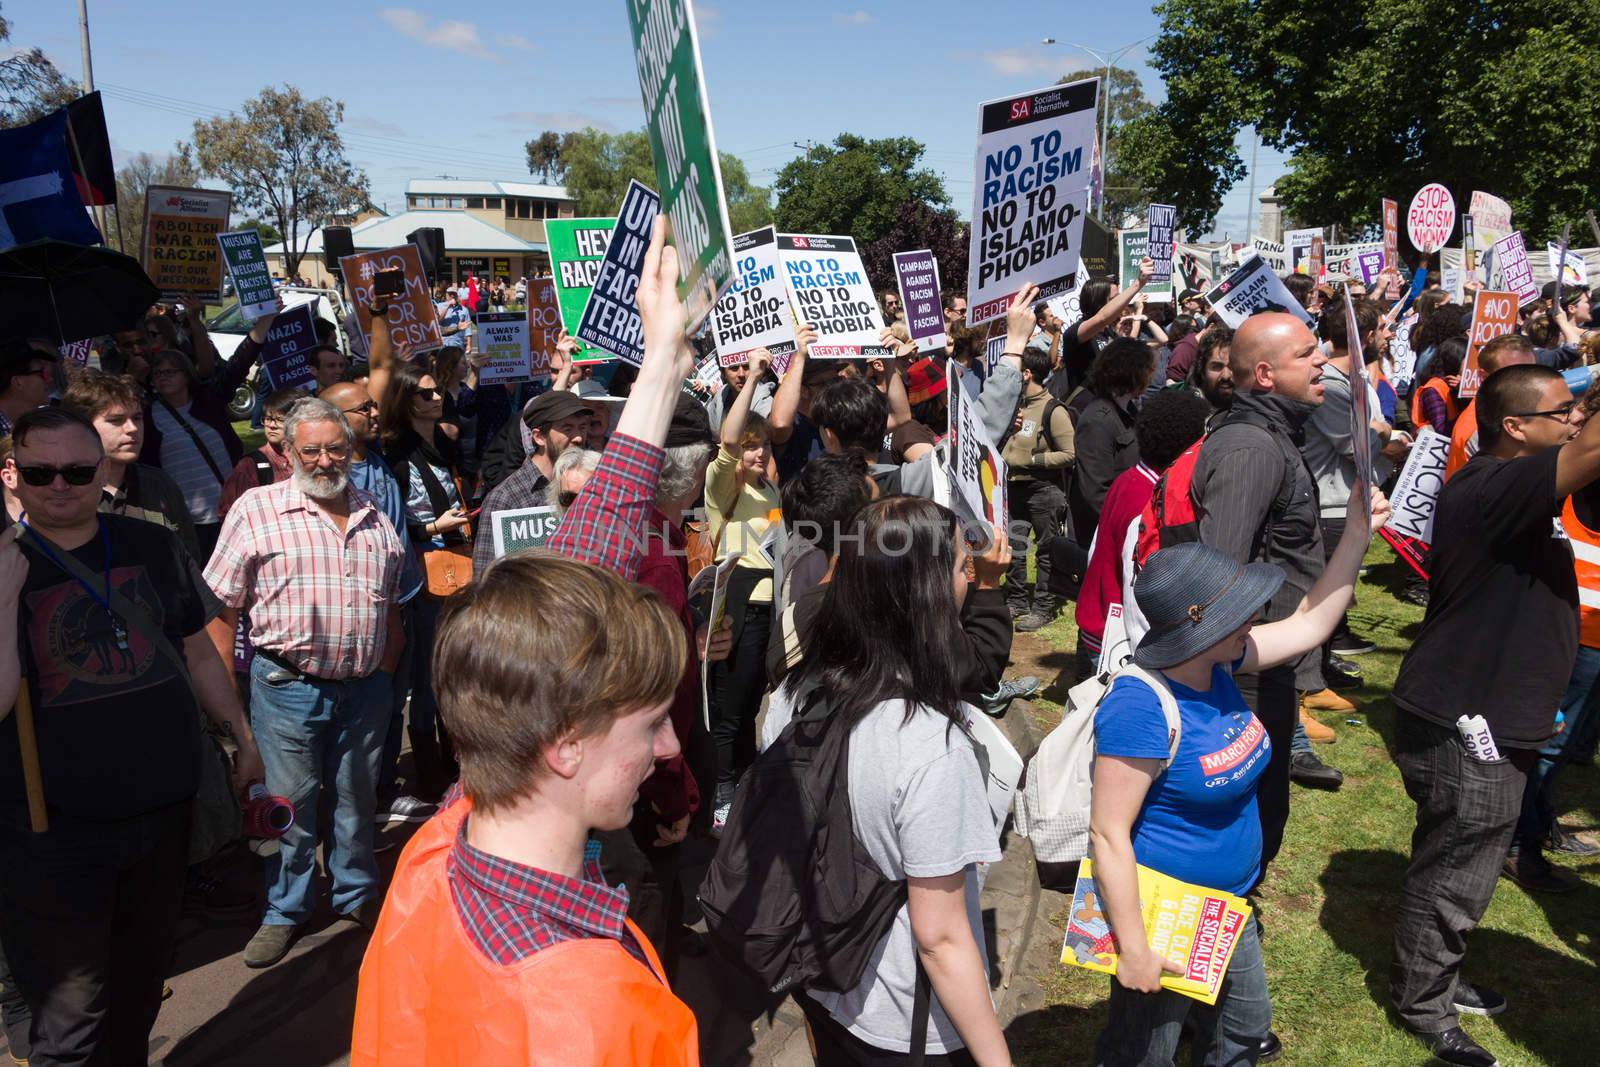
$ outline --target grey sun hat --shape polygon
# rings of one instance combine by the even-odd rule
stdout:
[[[1211,648],[1254,617],[1284,582],[1283,572],[1275,565],[1264,563],[1239,564],[1220,551],[1199,543],[1186,543],[1162,549],[1151,556],[1138,575],[1134,588],[1134,600],[1151,627],[1136,648],[1133,659],[1138,666],[1157,669],[1177,665]]]

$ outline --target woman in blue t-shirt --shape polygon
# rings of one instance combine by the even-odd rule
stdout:
[[[1151,627],[1134,652],[1134,662],[1164,681],[1176,701],[1181,729],[1174,748],[1160,700],[1147,683],[1119,677],[1095,711],[1096,756],[1091,817],[1091,845],[1097,886],[1121,956],[1111,987],[1109,1019],[1097,1045],[1096,1062],[1103,1065],[1170,1065],[1186,1019],[1193,1014],[1195,1064],[1255,1063],[1270,1032],[1271,1012],[1254,915],[1240,935],[1216,1004],[1210,1007],[1159,986],[1163,972],[1183,973],[1183,968],[1156,954],[1142,925],[1136,864],[1208,888],[1245,895],[1261,877],[1262,841],[1255,793],[1270,758],[1270,741],[1233,682],[1234,671],[1253,673],[1294,659],[1326,641],[1347,606],[1370,535],[1388,518],[1388,502],[1374,490],[1371,522],[1361,521],[1362,486],[1354,489],[1344,534],[1326,569],[1290,617],[1255,627],[1253,621],[1284,580],[1281,570],[1267,563],[1240,565],[1212,547],[1192,542],[1163,549],[1152,556],[1138,576],[1133,595]]]

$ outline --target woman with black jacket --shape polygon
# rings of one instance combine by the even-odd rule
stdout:
[[[1119,474],[1137,464],[1139,455],[1134,423],[1138,397],[1144,392],[1154,372],[1154,356],[1148,343],[1130,338],[1119,338],[1106,347],[1089,370],[1084,391],[1089,399],[1077,398],[1082,404],[1075,427],[1076,467],[1068,495],[1074,538],[1084,545],[1095,531],[1109,485]]]

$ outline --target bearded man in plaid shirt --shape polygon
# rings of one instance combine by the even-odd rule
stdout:
[[[355,435],[339,410],[325,401],[307,398],[291,408],[283,426],[292,479],[246,492],[229,512],[204,577],[226,608],[207,628],[220,653],[231,657],[237,612],[248,610],[255,656],[251,666],[251,706],[269,792],[291,800],[296,820],[266,864],[267,906],[262,925],[245,949],[243,960],[250,967],[267,967],[284,958],[298,928],[312,917],[319,795],[325,786],[334,800],[328,856],[334,912],[371,928],[382,900],[373,846],[377,767],[390,716],[391,676],[403,643],[397,598],[404,549],[401,537],[374,499],[348,484]]]

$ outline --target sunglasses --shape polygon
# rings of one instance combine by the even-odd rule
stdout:
[[[16,468],[25,483],[33,487],[45,487],[51,485],[58,475],[70,486],[84,486],[93,481],[98,470],[98,464],[74,464],[62,466],[36,465],[20,466]]]
[[[367,414],[376,413],[378,409],[376,402],[369,399],[368,401],[350,409],[341,409],[345,414],[358,413],[362,413]]]
[[[427,389],[420,388],[416,390],[415,397],[422,400],[427,401],[438,399],[440,395],[439,390],[431,388]]]

